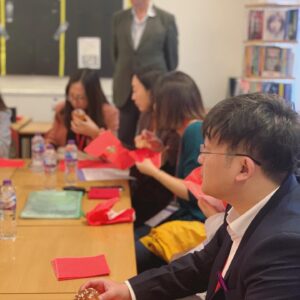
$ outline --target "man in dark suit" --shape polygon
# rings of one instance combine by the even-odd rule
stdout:
[[[298,162],[300,147],[300,117],[277,96],[264,94],[248,94],[224,100],[211,109],[203,124],[205,143],[201,149],[200,160],[203,172],[203,192],[220,199],[225,199],[231,207],[228,212],[224,223],[203,250],[183,257],[166,266],[144,272],[122,284],[97,279],[85,285],[95,287],[102,293],[102,300],[122,299],[143,300],[157,299],[161,300],[178,298],[207,290],[207,299],[254,300],[300,300],[300,186],[293,174]]]
[[[176,69],[178,62],[178,51],[177,30],[174,16],[169,13],[154,6],[150,0],[131,0],[133,8],[118,12],[113,16],[113,55],[115,63],[115,67],[113,79],[113,101],[120,110],[120,121],[119,138],[126,144],[132,145],[139,113],[131,99],[131,80],[135,69],[147,68],[164,71],[170,71]]]

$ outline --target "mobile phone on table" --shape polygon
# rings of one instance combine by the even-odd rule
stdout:
[[[86,192],[85,188],[81,187],[71,186],[67,186],[63,187],[63,190],[70,191],[76,191],[84,193]]]

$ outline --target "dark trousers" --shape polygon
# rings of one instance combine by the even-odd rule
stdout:
[[[131,99],[131,96],[127,101],[125,105],[123,107],[119,108],[120,112],[120,122],[118,135],[124,146],[133,147],[134,147],[134,139],[136,132],[137,123],[139,118],[139,111],[134,103]]]

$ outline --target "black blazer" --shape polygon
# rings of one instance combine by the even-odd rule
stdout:
[[[129,98],[131,91],[131,79],[135,69],[150,67],[155,70],[168,71],[174,70],[177,66],[178,62],[178,50],[177,29],[175,21],[175,17],[171,14],[154,6],[156,16],[148,18],[145,28],[138,47],[135,51],[133,47],[131,32],[131,28],[133,17],[131,9],[124,10],[116,13],[113,18],[113,56],[115,64],[113,79],[113,94],[114,102],[118,107],[122,107]]]
[[[217,282],[217,271],[222,270],[229,253],[232,243],[226,229],[226,224],[222,225],[209,244],[201,251],[183,257],[166,266],[156,269],[147,271],[129,280],[138,300],[159,299],[159,300],[174,299],[197,293],[207,291],[207,299],[254,300],[300,300],[300,187],[294,175],[289,175],[281,186],[268,202],[260,211],[251,223],[244,235],[226,275],[225,281],[228,291],[220,289],[215,293]]]

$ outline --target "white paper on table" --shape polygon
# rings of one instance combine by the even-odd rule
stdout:
[[[101,41],[99,37],[80,37],[77,39],[78,55],[78,68],[82,68],[99,69],[101,68]]]
[[[129,179],[134,179],[133,177],[129,176],[129,170],[123,170],[108,168],[82,168],[81,171],[85,180],[87,181],[106,180],[110,180]]]

